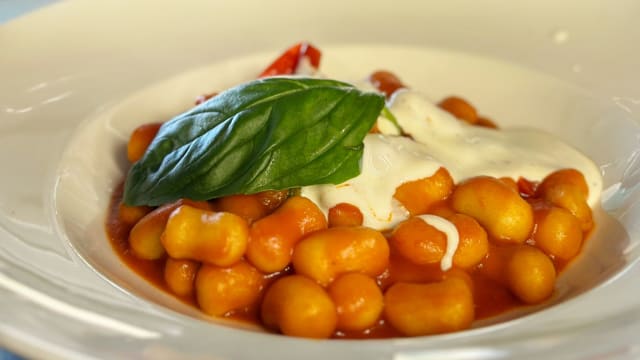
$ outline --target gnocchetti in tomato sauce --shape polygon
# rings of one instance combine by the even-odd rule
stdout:
[[[549,134],[529,129],[500,129],[467,101],[454,95],[435,104],[388,71],[375,71],[354,90],[330,83],[329,90],[351,97],[353,91],[374,92],[380,99],[371,122],[358,139],[364,148],[349,145],[345,151],[323,152],[341,173],[342,154],[359,167],[358,173],[335,182],[334,172],[321,175],[333,181],[310,182],[302,179],[300,185],[225,194],[208,198],[191,198],[177,194],[174,200],[127,203],[127,183],[114,191],[105,227],[112,244],[125,264],[160,288],[210,315],[255,323],[270,331],[298,337],[366,339],[439,334],[469,329],[476,321],[529,305],[542,304],[553,296],[557,275],[577,257],[594,226],[591,207],[599,200],[602,183],[598,168],[587,157]],[[271,87],[288,86],[286,76],[314,76],[320,66],[320,50],[303,42],[287,50],[259,75],[262,79],[285,76]],[[148,150],[162,142],[162,123],[141,125],[132,134],[126,149],[132,165],[153,160]],[[336,100],[325,119],[341,134],[357,137],[348,122],[332,123],[343,110]],[[188,151],[179,149],[166,157],[181,155],[182,162],[199,154],[192,143]],[[203,109],[219,95],[207,95],[197,101]],[[315,172],[313,159],[300,168],[302,175]],[[300,81],[294,85],[304,89],[327,84]],[[272,124],[275,135],[280,131],[277,117]],[[321,148],[325,145],[316,139],[310,142]],[[214,169],[202,176],[215,177]],[[269,100],[284,95],[271,93]],[[367,99],[372,107],[378,99]],[[243,178],[249,188],[256,185]]]

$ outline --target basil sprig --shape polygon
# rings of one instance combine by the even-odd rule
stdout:
[[[274,77],[252,81],[230,89],[164,124],[142,158],[131,167],[125,183],[124,202],[129,205],[158,205],[182,198],[204,200],[232,194],[249,194],[266,190],[283,189],[318,184],[337,184],[359,175],[363,147],[362,140],[373,125],[384,106],[384,96],[374,93],[361,91],[346,83],[323,79]]]

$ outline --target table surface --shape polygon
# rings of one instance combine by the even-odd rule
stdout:
[[[10,21],[10,20],[23,15],[36,9],[52,3],[56,0],[0,0],[0,24]]]

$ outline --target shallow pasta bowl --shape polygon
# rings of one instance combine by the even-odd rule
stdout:
[[[0,35],[9,50],[0,54],[0,126],[4,190],[0,194],[0,281],[4,302],[1,344],[22,354],[64,357],[128,357],[296,358],[301,353],[314,358],[502,358],[512,356],[538,358],[543,351],[569,358],[634,356],[632,332],[640,327],[637,276],[639,230],[638,179],[638,100],[640,90],[631,75],[640,54],[627,46],[640,31],[631,21],[636,3],[619,3],[616,9],[601,2],[528,5],[483,4],[482,8],[470,1],[453,4],[382,4],[325,2],[322,6],[283,1],[267,6],[248,1],[234,4],[189,3],[165,9],[146,3],[110,4],[60,3],[0,28]],[[340,79],[357,79],[380,67],[395,71],[409,84],[435,99],[454,93],[464,95],[503,126],[533,126],[553,133],[590,156],[603,171],[605,189],[597,215],[598,226],[578,262],[564,273],[555,298],[541,311],[514,320],[482,323],[470,331],[431,337],[365,341],[314,341],[284,337],[207,318],[147,284],[119,261],[106,240],[103,224],[109,193],[125,172],[123,146],[130,131],[140,123],[163,120],[187,108],[197,95],[248,80],[284,47],[302,39],[309,39],[325,50],[323,71]]]

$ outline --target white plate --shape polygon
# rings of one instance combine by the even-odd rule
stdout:
[[[566,358],[631,358],[639,352],[634,334],[640,329],[640,287],[635,279],[640,273],[636,264],[640,239],[639,140],[640,88],[636,74],[640,51],[634,45],[640,31],[634,16],[640,9],[638,2],[577,1],[524,3],[457,1],[447,3],[340,1],[306,3],[287,1],[184,2],[172,6],[149,2],[62,2],[0,27],[0,164],[2,169],[0,199],[0,344],[25,355],[45,357],[154,358],[299,358],[303,353],[306,358],[538,358],[543,351]],[[325,70],[340,76],[363,76],[376,65],[398,71],[408,83],[435,97],[457,92],[476,102],[480,110],[503,124],[531,124],[556,133],[591,156],[605,173],[604,206],[615,219],[613,239],[592,279],[599,286],[549,309],[515,321],[455,334],[424,338],[359,342],[343,341],[311,341],[230,328],[203,321],[157,304],[162,303],[184,312],[175,304],[119,266],[100,231],[106,193],[123,169],[115,149],[133,125],[182,110],[196,94],[249,78],[254,70],[285,47],[306,38],[325,50]]]

